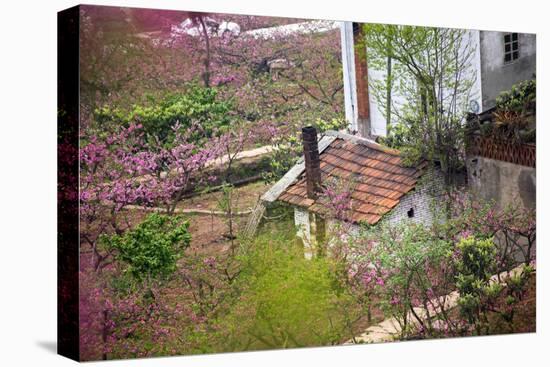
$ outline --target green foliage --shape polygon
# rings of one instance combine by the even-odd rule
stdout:
[[[297,161],[303,153],[302,141],[300,133],[287,133],[285,134],[279,134],[273,137],[273,141],[276,148],[271,154],[271,166],[269,171],[264,174],[264,179],[268,182],[274,182],[281,178]],[[343,118],[335,118],[328,120],[318,118],[309,125],[316,127],[318,133],[322,135],[326,131],[333,130],[338,131],[344,129],[348,123]]]
[[[220,320],[218,327],[221,331],[220,338],[226,350],[235,350],[300,347],[318,345],[328,345],[341,342],[352,303],[338,282],[333,273],[330,260],[323,258],[308,260],[304,258],[303,251],[292,238],[273,238],[273,234],[259,238],[241,255],[242,269],[237,286],[240,290],[238,299],[230,308],[230,312]]]
[[[497,268],[496,260],[497,249],[492,238],[483,239],[481,240],[471,236],[460,241],[457,246],[460,255],[456,260],[457,275],[456,284],[460,294],[458,301],[460,313],[475,330],[478,335],[491,333],[492,324],[490,320],[489,314],[495,314],[508,325],[508,330],[513,330],[513,322],[517,307],[527,291],[528,282],[535,270],[530,266],[524,266],[522,271],[506,276],[503,284],[491,278]]]
[[[367,291],[376,296],[387,316],[395,317],[400,323],[404,334],[408,332],[414,316],[409,313],[413,307],[425,307],[432,298],[436,296],[447,294],[453,281],[452,274],[452,268],[449,260],[452,249],[452,243],[441,239],[435,235],[425,226],[409,222],[405,222],[398,224],[391,224],[385,223],[360,234],[359,238],[352,239],[359,248],[355,252],[362,253],[358,259],[360,263],[369,264],[370,269],[363,278]],[[431,320],[426,320],[423,326],[426,331],[432,330]]]
[[[317,118],[312,124],[312,126],[316,127],[317,131],[322,134],[323,132],[331,130],[338,131],[344,129],[347,125],[347,123],[345,119],[339,118],[334,118],[330,120],[326,120],[319,118]]]
[[[468,109],[468,104],[472,97],[472,87],[476,77],[475,73],[467,68],[475,52],[465,30],[428,27],[385,25],[365,25],[364,30],[369,62],[376,70],[386,70],[385,81],[372,83],[374,97],[385,110],[381,112],[386,116],[391,115],[391,123],[401,124],[397,129],[390,129],[387,143],[391,146],[405,151],[410,164],[420,157],[440,161],[448,183],[452,183],[453,172],[463,166],[463,119]],[[393,94],[401,97],[397,104],[392,101]],[[387,60],[391,60],[391,75],[388,79],[389,70]]]
[[[532,274],[533,276],[535,269],[529,265],[524,267],[522,272],[519,272],[511,276],[506,279],[506,284],[509,292],[511,296],[515,296],[516,298],[521,299],[527,285],[527,282]]]
[[[407,272],[414,271],[427,260],[432,261],[439,261],[447,255],[451,247],[448,242],[435,238],[425,226],[414,223],[401,223],[394,226],[390,225],[383,225],[381,230],[375,229],[375,236],[379,236],[379,243],[373,250],[373,260],[377,258],[383,267],[396,269],[397,279],[402,280],[408,277]]]
[[[496,254],[496,247],[492,238],[479,240],[474,237],[469,237],[461,240],[458,244],[457,247],[460,252],[460,258],[457,262],[457,267],[459,274],[457,280],[457,284],[458,288],[461,293],[473,293],[478,291],[482,285],[486,283],[494,272],[496,268],[495,264]]]
[[[213,88],[206,88],[192,85],[187,88],[185,93],[170,94],[159,100],[153,98],[146,104],[135,105],[128,111],[106,106],[95,110],[95,121],[101,124],[113,123],[126,125],[130,123],[142,123],[145,132],[152,139],[158,138],[162,143],[170,143],[174,135],[173,129],[177,122],[183,128],[189,128],[194,122],[202,129],[201,137],[211,137],[215,130],[226,129],[230,124],[232,120],[231,112],[233,107],[231,102],[219,99],[217,90]],[[194,138],[199,139],[198,135]]]
[[[487,309],[490,305],[489,301],[493,301],[500,293],[501,287],[492,285],[489,281],[496,267],[496,247],[492,238],[484,239],[479,239],[472,236],[462,239],[457,246],[460,255],[456,261],[457,272],[456,281],[457,288],[460,293],[460,297],[458,302],[460,313],[470,324],[475,325],[478,334],[482,333],[483,329],[487,330],[488,324],[486,315]]]
[[[100,240],[102,245],[110,249],[116,250],[115,258],[127,265],[123,271],[139,281],[146,281],[157,278],[165,278],[175,271],[177,260],[182,257],[184,249],[189,245],[191,238],[188,229],[189,223],[178,216],[169,216],[156,213],[150,215],[142,222],[134,228],[121,235],[102,236]]]
[[[504,285],[500,283],[496,282],[491,282],[483,288],[483,292],[485,297],[492,302],[498,298],[504,289]]]
[[[395,124],[388,128],[388,132],[386,137],[380,137],[381,143],[389,147],[400,150],[402,156],[403,162],[406,166],[413,166],[423,159],[423,152],[415,146],[416,143],[414,137],[413,127],[401,122]]]
[[[276,137],[274,144],[276,147],[271,154],[270,169],[263,174],[265,179],[268,183],[275,182],[283,176],[297,161],[302,151],[301,141],[298,134],[291,134],[287,135],[281,135]]]
[[[536,98],[536,78],[531,80],[527,80],[514,85],[509,91],[506,91],[499,94],[496,99],[496,106],[498,110],[505,111],[512,111],[522,113],[528,109],[533,108]]]
[[[503,140],[519,142],[535,143],[536,137],[536,123],[534,115],[536,104],[536,82],[534,79],[521,82],[515,85],[508,91],[501,93],[496,100],[496,108],[493,114],[494,123],[485,123],[479,128],[484,136],[491,135]]]

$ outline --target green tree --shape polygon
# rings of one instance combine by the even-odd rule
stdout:
[[[149,103],[135,105],[129,110],[122,109],[105,106],[95,110],[95,120],[100,124],[116,123],[115,125],[135,123],[140,123],[148,137],[154,141],[158,139],[162,143],[170,144],[174,138],[174,128],[178,123],[181,128],[188,128],[195,124],[200,127],[200,134],[196,133],[195,140],[211,137],[215,131],[227,129],[233,119],[231,111],[233,107],[231,101],[219,99],[217,89],[201,87],[196,85],[189,85],[184,93],[169,94],[159,99],[151,97]]]
[[[363,269],[359,273],[367,292],[376,296],[387,316],[392,316],[401,324],[403,337],[415,329],[415,324],[419,325],[424,331],[433,332],[435,319],[449,322],[446,302],[433,302],[435,298],[445,295],[455,280],[449,257],[453,247],[452,242],[440,238],[422,224],[403,222],[398,224],[384,223],[375,228],[362,229],[359,234],[351,237],[352,252],[356,254],[353,260],[357,269]],[[424,320],[422,314],[427,316]]]
[[[177,262],[183,255],[183,250],[188,247],[191,239],[188,229],[189,223],[180,216],[168,216],[155,213],[149,215],[146,219],[135,227],[121,235],[115,234],[110,236],[104,235],[100,240],[102,245],[110,249],[116,250],[115,258],[126,265],[124,272],[130,275],[135,280],[148,282],[155,279],[162,279],[167,277],[177,269]]]
[[[514,329],[514,317],[518,310],[518,304],[526,294],[528,287],[528,282],[534,271],[533,266],[525,265],[522,270],[514,274],[510,274],[503,279],[499,277],[492,279],[498,268],[497,259],[498,250],[493,238],[482,239],[472,236],[461,239],[457,246],[457,255],[455,262],[457,271],[456,280],[456,287],[460,294],[458,301],[460,315],[474,328],[476,335],[488,335],[495,331],[494,327],[498,325],[491,321],[490,314],[497,315],[507,326],[511,333]]]
[[[452,183],[453,172],[462,166],[463,140],[463,120],[472,92],[472,87],[475,80],[475,71],[471,66],[474,49],[465,30],[427,27],[384,25],[373,25],[369,24],[365,26],[365,41],[367,45],[369,64],[378,69],[383,70],[384,64],[391,63],[391,71],[384,81],[372,83],[375,98],[379,99],[379,104],[387,107],[391,103],[391,113],[400,128],[393,134],[391,128],[387,143],[405,151],[411,160],[416,160],[421,157],[440,161],[448,183]],[[392,97],[394,92],[403,98],[405,102],[387,101],[388,96]]]

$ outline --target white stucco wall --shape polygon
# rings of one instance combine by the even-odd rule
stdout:
[[[353,43],[353,31],[352,22],[340,22],[341,46],[342,56],[344,91],[345,115],[346,120],[348,123],[349,130],[353,132],[357,130],[357,120],[358,114],[356,106],[357,104],[355,71],[354,63],[355,61]]]
[[[305,209],[298,207],[294,207],[294,221],[297,228],[297,236],[301,238],[304,243],[310,243],[311,239],[311,229],[309,217],[309,212]]]
[[[355,65],[354,47],[352,22],[340,22],[342,56],[344,89],[345,115],[348,124],[348,128],[351,133],[357,131],[357,121],[358,117],[357,104]],[[383,108],[381,110],[373,98],[370,98],[369,102],[371,125],[371,130],[374,135],[386,136],[386,121]],[[385,73],[381,71],[370,68],[368,68],[368,80],[383,80]],[[369,96],[373,93],[372,85],[369,82]],[[396,100],[401,97],[395,96]]]

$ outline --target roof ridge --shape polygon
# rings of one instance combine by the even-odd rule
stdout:
[[[398,156],[401,156],[401,151],[387,147],[380,144],[370,139],[338,131],[332,130],[327,130],[322,134],[329,136],[331,136],[355,143],[364,145],[376,150],[381,151],[381,152]]]

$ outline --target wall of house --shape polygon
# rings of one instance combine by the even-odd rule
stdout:
[[[437,210],[437,204],[438,200],[445,192],[444,176],[440,170],[436,168],[430,168],[422,177],[420,182],[416,185],[415,189],[404,196],[396,207],[383,220],[392,224],[396,224],[405,221],[409,221],[426,225],[430,225],[434,218],[434,210]],[[412,217],[408,215],[411,213]]]
[[[294,221],[297,228],[297,236],[301,238],[304,243],[309,243],[311,239],[311,229],[309,217],[309,212],[305,209],[298,207],[294,207]]]
[[[353,33],[353,29],[352,22],[340,22],[342,60],[344,89],[345,117],[350,131],[357,131],[357,103],[355,71],[355,64]]]
[[[534,168],[482,157],[468,157],[466,162],[468,175],[468,184],[473,193],[478,195],[485,200],[494,200],[497,205],[502,208],[509,204],[519,203],[527,208],[535,208],[536,204],[536,169]]]
[[[340,22],[341,36],[341,42],[344,88],[345,116],[348,123],[348,131],[353,132],[358,131],[358,123],[357,90],[355,68],[355,61],[353,31],[353,22]],[[379,108],[377,101],[372,97],[374,92],[371,83],[369,82],[368,92],[371,97],[369,100],[369,109],[371,129],[372,134],[378,136],[386,136],[386,119],[384,113],[384,107]],[[368,81],[384,80],[385,76],[384,71],[376,70],[369,66],[368,73]]]
[[[304,255],[306,259],[310,259],[314,257],[316,252],[315,229],[315,225],[313,220],[313,216],[306,210],[302,208],[295,207],[294,212],[295,224],[297,228],[297,235],[302,241],[304,249]]]
[[[475,77],[474,84],[469,96],[464,97],[469,101],[470,111],[476,113],[494,107],[497,96],[503,91],[508,90],[515,84],[524,80],[532,79],[536,71],[536,36],[532,34],[519,33],[519,59],[509,63],[504,62],[504,32],[468,30],[464,42],[463,48],[470,46],[473,50],[471,69]],[[351,34],[351,22],[342,22],[342,44],[346,117],[351,131],[357,131],[357,96],[355,92],[355,76],[353,66],[353,40]],[[376,70],[370,65],[368,73],[369,82],[370,108],[370,121],[373,135],[386,136],[385,103],[379,104],[374,97],[372,85],[375,81],[383,81],[385,77],[385,70]],[[392,95],[394,107],[398,109],[405,102],[405,98],[394,91]]]
[[[486,110],[490,108],[494,107],[497,95],[503,91],[508,90],[515,84],[524,80],[532,79],[536,71],[536,35],[521,33],[518,35],[519,43],[519,58],[513,62],[507,63],[504,62],[504,38],[505,32],[485,31],[480,31],[480,40],[481,73],[482,103],[482,110]]]

